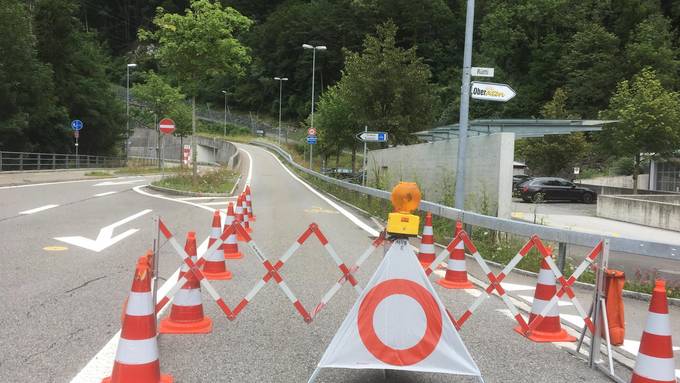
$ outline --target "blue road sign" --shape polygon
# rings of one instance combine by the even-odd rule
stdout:
[[[316,144],[317,142],[317,136],[307,136],[307,143],[310,144]]]
[[[80,131],[83,127],[84,126],[82,121],[80,120],[73,120],[71,123],[71,128],[75,131]]]
[[[387,140],[386,138],[387,134],[384,132],[379,132],[378,135],[378,141],[381,142],[385,142]]]

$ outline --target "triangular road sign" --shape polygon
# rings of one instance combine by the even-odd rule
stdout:
[[[461,375],[482,376],[447,314],[444,307],[418,261],[414,252],[406,240],[400,239],[393,244],[332,340],[319,363],[312,380],[320,368],[387,369],[445,373]]]

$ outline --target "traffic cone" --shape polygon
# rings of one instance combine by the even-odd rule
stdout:
[[[101,383],[125,383],[129,382],[144,383],[170,383],[174,380],[171,375],[160,375],[159,353],[156,337],[156,325],[155,310],[151,288],[151,281],[152,271],[148,262],[150,258],[140,257],[137,264],[131,289],[126,306],[124,319],[111,376],[103,379]]]
[[[222,247],[223,251],[223,255],[225,259],[241,259],[243,255],[238,248],[237,234],[232,232],[227,238]],[[228,206],[227,213],[225,220],[224,230],[226,230],[236,219],[234,211],[234,205],[231,201]]]
[[[244,193],[242,193],[241,203],[243,212],[243,218],[242,222],[245,230],[248,234],[252,232],[252,228],[250,226],[246,197]]]
[[[468,274],[466,270],[466,265],[465,246],[463,241],[461,240],[455,247],[451,253],[448,262],[445,277],[435,281],[441,286],[448,289],[471,289],[475,287],[468,279]],[[455,234],[454,239],[462,230],[462,223],[458,220],[456,223]]]
[[[670,319],[669,315],[665,284],[665,280],[657,280],[653,291],[648,314],[644,331],[642,335],[633,373],[631,383],[676,383],[675,366],[672,343]]]
[[[245,192],[246,201],[248,210],[249,221],[254,222],[256,221],[256,218],[253,212],[251,190],[249,185],[246,185]]]
[[[419,252],[417,256],[419,261],[424,268],[431,264],[435,259],[435,252],[433,232],[432,221],[432,216],[430,212],[427,212],[425,219],[425,223],[423,229]]]
[[[176,294],[172,302],[171,312],[169,316],[160,321],[159,329],[159,333],[166,334],[183,334],[210,333],[212,329],[212,320],[208,317],[204,315],[201,294],[200,283],[193,273],[189,272],[188,266],[183,262],[180,272],[180,278],[186,275],[187,281]],[[197,260],[196,251],[196,240],[194,232],[189,232],[185,246],[185,250],[195,264]]]
[[[515,331],[526,336],[531,340],[535,342],[574,342],[576,338],[569,335],[561,325],[559,313],[559,305],[555,304],[553,308],[547,313],[540,324],[527,335],[523,333],[521,326],[515,327]],[[545,259],[541,259],[541,268],[538,274],[536,287],[531,311],[528,324],[530,325],[534,318],[541,313],[546,305],[550,302],[557,292],[556,286],[555,277]]]
[[[236,205],[235,208],[235,221],[239,222],[244,228],[245,229],[244,219],[243,204],[243,194],[240,194],[237,199]],[[245,241],[245,238],[240,234],[242,233],[237,233],[237,240],[240,241]]]
[[[203,273],[208,280],[228,280],[232,278],[232,273],[227,268],[223,252],[223,249],[217,249],[211,254],[205,254],[206,261],[203,267]],[[221,236],[222,230],[220,215],[220,211],[215,211],[213,216],[211,233],[209,238],[208,247],[210,248],[217,240]]]

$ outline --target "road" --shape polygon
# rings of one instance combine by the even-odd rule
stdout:
[[[209,232],[212,209],[224,207],[226,199],[163,198],[141,187],[149,181],[148,176],[33,186],[0,188],[0,230],[4,235],[4,266],[0,271],[0,286],[3,290],[0,324],[3,328],[1,339],[4,351],[0,356],[0,382],[40,381],[45,382],[96,381],[110,372],[111,360],[93,359],[119,330],[121,306],[128,293],[136,258],[151,247],[155,232],[152,219],[159,215],[179,238],[194,229],[201,244]],[[305,382],[356,298],[356,292],[345,286],[311,324],[306,324],[280,290],[270,282],[233,322],[228,321],[204,293],[205,312],[214,320],[214,331],[206,335],[160,335],[159,340],[162,371],[175,375],[176,382]],[[372,222],[330,202],[296,179],[269,153],[258,147],[239,145],[251,158],[252,179],[253,203],[256,216],[253,237],[267,257],[276,260],[312,222],[317,223],[341,258],[351,265],[371,242]],[[515,323],[504,314],[505,306],[498,298],[488,299],[461,330],[461,335],[487,382],[527,381],[532,382],[574,381],[605,382],[610,380],[555,345],[531,343],[512,331]],[[282,276],[304,305],[310,310],[340,276],[339,270],[313,237],[283,267]],[[227,263],[235,278],[213,284],[232,308],[264,274],[263,266],[250,253],[242,259]],[[445,375],[389,371],[384,378],[382,371],[322,370],[318,382],[445,382],[453,379]],[[139,229],[98,252],[54,238],[80,236],[94,240],[102,228],[114,224],[113,237]],[[434,285],[445,305],[457,314],[475,299],[475,292],[444,290]],[[168,280],[176,270],[180,261],[166,242],[160,250],[160,276]],[[364,285],[381,258],[375,253],[357,273],[357,279]],[[457,377],[462,383],[475,380]]]

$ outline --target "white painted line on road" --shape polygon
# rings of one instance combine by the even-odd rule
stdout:
[[[19,212],[19,214],[23,215],[27,215],[32,214],[46,210],[56,207],[60,206],[56,204],[48,204],[50,205],[46,205],[36,208]]]
[[[193,197],[178,198],[176,199],[186,201],[197,200],[201,200],[220,199],[235,199],[238,197],[234,196],[220,196],[218,197]]]
[[[120,181],[109,181],[101,182],[97,184],[93,185],[94,187],[103,186],[107,186],[124,185],[136,183],[145,181],[145,179],[134,179],[136,180]]]
[[[573,303],[569,301],[560,300],[559,302],[558,300],[558,306],[562,307],[565,306],[573,306]],[[528,302],[528,303],[533,304],[534,297],[525,295],[519,295],[519,297],[523,299]]]
[[[56,237],[53,239],[90,250],[96,252],[100,252],[127,237],[139,231],[139,229],[130,229],[114,237],[113,234],[114,229],[126,223],[136,219],[151,212],[151,209],[146,209],[135,214],[120,220],[102,228],[99,233],[96,239],[94,240],[80,236]]]
[[[201,203],[202,205],[215,206],[223,206],[227,205],[227,201],[223,201],[219,202],[211,202]]]
[[[104,378],[110,375],[113,367],[117,347],[121,332],[119,330],[104,346],[87,364],[71,381],[71,383],[99,383]],[[179,268],[158,288],[157,299],[157,304],[163,298],[176,282],[178,278]],[[198,249],[199,258],[203,256],[208,246],[208,237],[201,244]],[[159,318],[167,308],[172,305],[167,304],[158,312]]]
[[[253,162],[252,157],[249,152],[241,148],[238,148],[247,155],[249,160],[249,168],[247,176],[245,182],[246,186],[251,184],[253,169]]]
[[[267,150],[264,151],[272,156],[287,173],[313,193],[337,210],[344,216],[356,225],[373,236],[378,236],[379,232],[368,225],[345,209],[328,198],[305,182],[298,177],[291,171],[272,153]],[[244,150],[244,151],[250,158],[250,154]]]
[[[110,192],[99,193],[94,195],[94,197],[100,197],[109,195],[117,193],[116,191],[108,191]]]

